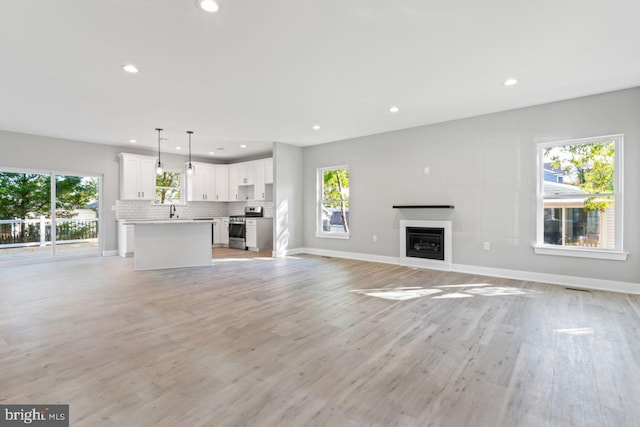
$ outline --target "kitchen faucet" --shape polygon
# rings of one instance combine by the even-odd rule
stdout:
[[[171,204],[170,207],[170,215],[169,217],[170,219],[176,216],[176,206],[173,204]]]

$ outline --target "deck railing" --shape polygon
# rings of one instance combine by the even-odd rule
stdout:
[[[42,217],[35,219],[22,219],[0,220],[0,248],[28,246],[43,246],[51,243],[51,218]],[[98,219],[56,218],[56,243],[73,243],[97,240],[98,236]]]

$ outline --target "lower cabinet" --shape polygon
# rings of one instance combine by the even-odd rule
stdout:
[[[247,219],[245,223],[246,239],[246,246],[249,248],[258,248],[257,241],[257,220],[253,219]]]
[[[222,246],[228,246],[229,242],[229,222],[228,218],[214,218],[213,223],[213,245]]]
[[[129,257],[133,256],[134,252],[134,225],[128,225],[124,224],[124,220],[117,220],[118,240],[118,255],[122,257]]]
[[[245,222],[246,232],[246,245],[249,250],[256,251],[272,250],[273,246],[273,222],[272,218],[247,218]]]

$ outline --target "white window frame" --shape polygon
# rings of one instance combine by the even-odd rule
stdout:
[[[317,197],[316,206],[317,204],[316,215],[316,237],[334,239],[350,239],[350,231],[348,233],[344,232],[336,232],[324,231],[322,227],[322,217],[324,186],[323,176],[325,171],[340,169],[345,169],[349,170],[349,183],[351,184],[351,173],[349,165],[339,165],[337,166],[333,166],[318,168],[316,176],[317,182],[317,189],[316,193]],[[351,185],[349,187],[349,201],[351,206]],[[351,225],[349,222],[349,231],[351,229]]]
[[[179,183],[181,197],[180,202],[173,202],[174,205],[182,206],[187,204],[186,189],[186,172],[182,171],[178,169],[167,169],[163,172],[178,173],[180,177],[180,185]],[[173,187],[158,187],[156,184],[156,192],[154,195],[154,200],[150,201],[153,206],[170,206],[170,204],[161,204],[155,202],[155,197],[157,193],[158,188],[175,188]]]
[[[602,136],[542,143],[538,143],[537,150],[537,180],[536,243],[533,247],[536,254],[614,260],[625,261],[628,254],[623,249],[623,134]],[[563,246],[544,244],[544,152],[545,148],[556,146],[584,144],[599,142],[604,140],[613,140],[615,144],[614,166],[615,170],[614,175],[615,222],[615,248],[611,249],[601,248]]]

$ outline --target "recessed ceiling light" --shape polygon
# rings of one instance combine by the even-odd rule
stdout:
[[[176,150],[181,150],[182,147],[178,146],[177,145]]]
[[[125,71],[129,73],[135,74],[139,72],[138,68],[135,65],[131,64],[124,64],[126,65],[122,65],[122,69]]]
[[[247,145],[245,144],[241,144],[240,147],[243,148],[247,148]]]
[[[200,9],[210,13],[214,13],[218,11],[219,7],[217,3],[213,0],[196,0],[196,3]]]
[[[398,113],[400,111],[399,107],[395,106],[392,106],[389,108],[389,112],[392,113]]]
[[[510,78],[506,80],[505,80],[503,84],[506,86],[512,86],[517,84],[518,82],[518,80],[514,78]]]
[[[313,125],[312,128],[312,129],[318,131],[316,130],[320,130],[321,127],[320,126],[316,124],[317,125]]]
[[[211,155],[215,155],[215,152],[211,151],[207,154]]]
[[[134,139],[130,139],[129,142],[130,143],[135,143],[138,141]]]

